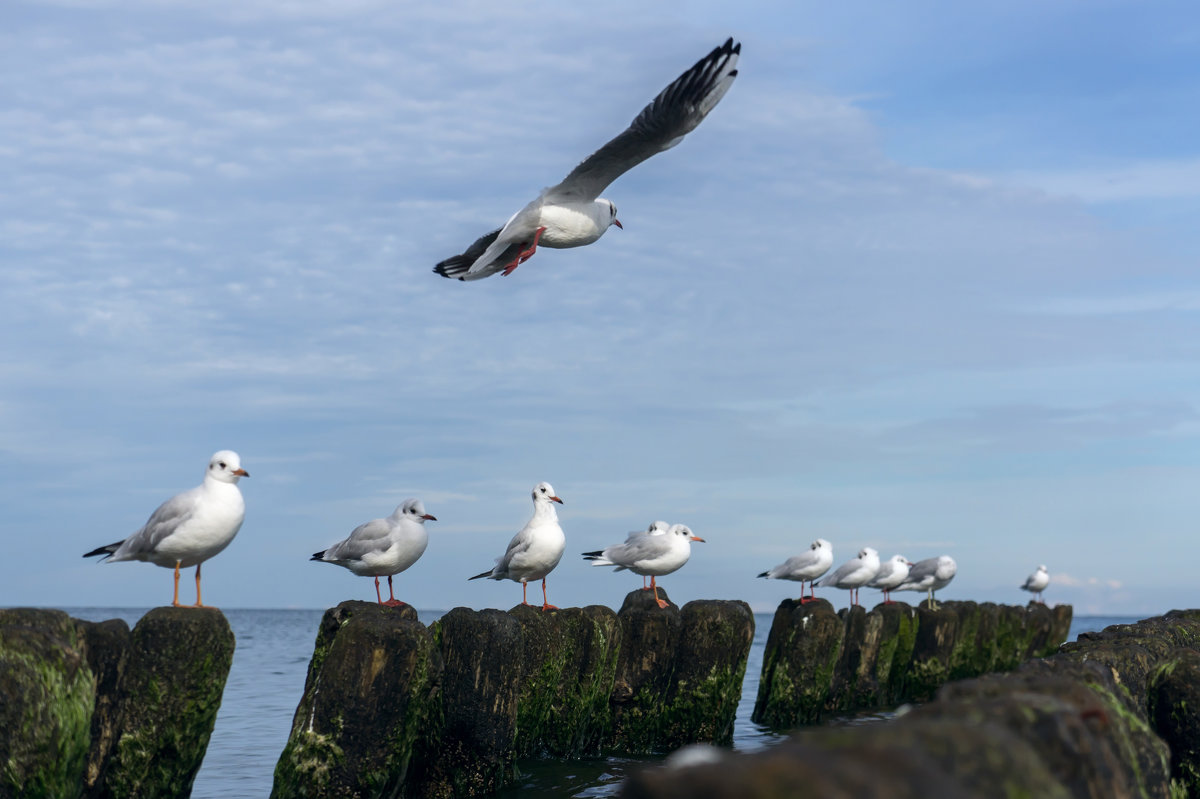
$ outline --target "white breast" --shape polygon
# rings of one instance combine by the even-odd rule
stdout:
[[[612,214],[611,207],[607,203],[588,202],[582,203],[546,204],[541,208],[539,225],[546,227],[538,245],[554,248],[568,248],[586,245],[594,242],[602,236],[611,224]]]

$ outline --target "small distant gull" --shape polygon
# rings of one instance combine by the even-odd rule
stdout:
[[[883,562],[877,575],[867,586],[882,589],[884,596],[884,604],[892,604],[889,593],[898,586],[905,582],[908,577],[912,564],[903,555],[897,554],[888,560]]]
[[[843,564],[832,574],[821,580],[817,585],[824,586],[831,586],[851,590],[851,605],[858,605],[858,590],[864,585],[868,584],[877,574],[881,565],[877,551],[870,547],[864,547],[857,556]]]
[[[703,538],[694,535],[685,524],[673,524],[665,534],[658,535],[650,533],[631,535],[624,543],[611,546],[603,550],[583,553],[585,559],[591,561],[593,566],[615,566],[617,571],[628,569],[636,574],[650,577],[650,587],[660,608],[665,608],[670,604],[657,595],[656,577],[673,573],[684,565],[690,557],[691,541],[704,542]]]
[[[143,527],[124,540],[86,552],[84,557],[103,556],[102,561],[118,561],[139,560],[174,569],[174,592],[172,606],[180,606],[178,596],[180,569],[195,565],[196,599],[195,607],[203,607],[201,596],[201,563],[224,550],[237,534],[244,520],[244,500],[237,485],[239,478],[250,476],[241,466],[238,454],[227,449],[215,453],[210,459],[203,483],[197,487],[172,497],[157,508]]]
[[[527,581],[541,579],[544,599],[543,610],[558,609],[549,603],[546,593],[546,576],[558,565],[565,548],[565,535],[558,522],[557,515],[552,503],[563,503],[549,483],[541,482],[535,486],[532,492],[534,512],[532,517],[510,542],[503,556],[496,559],[496,564],[492,569],[473,576],[469,580],[488,578],[496,580],[508,579],[522,583],[523,594],[522,604],[527,605]]]
[[[614,224],[621,228],[614,203],[598,195],[618,177],[649,158],[676,145],[698,125],[727,92],[737,74],[736,66],[741,46],[729,38],[669,85],[637,115],[629,127],[578,165],[560,184],[543,190],[541,195],[511,217],[504,226],[477,239],[465,252],[439,262],[434,270],[439,275],[466,281],[484,278],[499,272],[508,275],[536,252],[539,245],[552,248],[570,248],[594,243]]]
[[[833,564],[833,556],[832,547],[829,541],[819,538],[810,545],[810,550],[799,555],[791,557],[783,563],[758,575],[759,578],[792,580],[801,582],[801,605],[816,600],[812,582],[826,573]],[[811,596],[804,597],[804,581],[809,582]]]
[[[930,608],[936,610],[937,604],[934,596],[934,592],[943,588],[952,580],[956,573],[957,567],[955,561],[950,556],[945,555],[922,560],[911,566],[907,580],[892,590],[899,591],[927,591]]]
[[[1030,575],[1020,588],[1035,594],[1038,601],[1043,603],[1042,593],[1049,583],[1050,579],[1046,565],[1039,565],[1034,573]]]
[[[355,528],[347,538],[312,556],[311,560],[327,562],[342,566],[359,576],[374,576],[379,604],[393,607],[406,604],[394,598],[393,587],[393,575],[403,572],[415,563],[427,549],[428,537],[424,522],[437,519],[426,512],[422,502],[418,498],[404,500],[389,517],[374,519]],[[386,575],[389,588],[389,601],[381,599],[379,577]]]

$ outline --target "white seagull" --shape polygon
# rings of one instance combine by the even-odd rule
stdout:
[[[892,604],[889,593],[898,586],[905,582],[908,577],[910,568],[913,564],[902,555],[897,554],[888,560],[883,562],[877,575],[867,586],[882,589],[884,596],[884,604]]]
[[[618,177],[649,158],[672,147],[697,126],[727,92],[737,74],[736,67],[741,45],[729,38],[669,85],[636,116],[629,127],[578,165],[564,180],[555,186],[543,190],[541,195],[511,217],[503,227],[478,238],[464,253],[441,261],[434,270],[437,274],[466,281],[484,278],[499,272],[507,275],[533,255],[539,245],[552,248],[570,248],[594,243],[614,224],[621,228],[614,203],[598,195]]]
[[[178,594],[180,569],[195,565],[196,599],[195,607],[204,607],[201,598],[201,563],[224,550],[237,534],[244,520],[244,500],[237,485],[239,478],[250,476],[241,466],[238,454],[227,449],[215,453],[210,459],[203,483],[197,487],[172,497],[157,508],[143,527],[124,540],[89,551],[84,557],[103,555],[102,561],[147,561],[163,567],[174,569],[174,593],[172,605],[179,607]]]
[[[541,579],[544,599],[543,610],[557,609],[547,601],[545,577],[558,565],[565,548],[565,535],[558,522],[557,515],[552,503],[563,503],[549,483],[541,482],[533,488],[534,513],[530,520],[511,540],[504,555],[497,559],[494,568],[467,579],[491,578],[495,580],[510,579],[521,583],[523,592],[522,604],[527,604],[527,581]]]
[[[1021,588],[1032,593],[1036,594],[1038,601],[1043,601],[1041,595],[1044,589],[1048,586],[1050,579],[1046,565],[1039,565],[1036,571],[1029,576]]]
[[[428,537],[424,524],[426,520],[436,520],[435,516],[427,514],[420,499],[406,499],[389,517],[374,519],[355,528],[347,538],[312,556],[311,560],[327,562],[342,566],[359,576],[374,576],[379,604],[395,607],[405,604],[395,599],[393,591],[393,575],[403,572],[415,563],[427,549]],[[386,602],[381,599],[379,576],[387,575],[390,599]]]
[[[815,600],[815,593],[812,586],[812,582],[827,572],[833,563],[833,554],[830,542],[819,538],[810,545],[810,550],[799,555],[791,557],[783,563],[757,576],[761,578],[774,579],[783,579],[801,582],[801,605]],[[804,597],[804,581],[810,583],[810,597]]]
[[[611,546],[599,551],[583,553],[585,559],[591,561],[593,566],[615,566],[617,571],[628,569],[636,574],[650,577],[650,587],[660,608],[665,608],[670,604],[657,595],[656,577],[667,575],[681,568],[689,560],[691,550],[690,541],[704,542],[704,538],[696,537],[686,525],[674,524],[663,534],[643,533],[631,534],[624,543]]]
[[[931,609],[937,610],[937,604],[934,596],[934,592],[943,588],[952,580],[956,573],[957,567],[955,561],[949,556],[945,555],[922,560],[911,566],[907,580],[893,590],[900,591],[928,591],[928,597]]]
[[[636,538],[649,535],[656,536],[665,534],[669,530],[670,526],[666,521],[656,520],[649,525],[646,530],[634,531],[627,534],[626,543],[630,543]],[[650,590],[646,577],[643,574],[643,590]]]
[[[817,584],[821,586],[831,586],[851,590],[851,605],[859,604],[857,594],[858,589],[870,582],[876,575],[880,568],[880,560],[877,551],[870,547],[864,547],[856,557],[843,564],[832,574],[824,578]]]

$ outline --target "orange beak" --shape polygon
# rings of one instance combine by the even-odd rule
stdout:
[[[705,539],[698,537],[693,535],[689,537],[689,540],[699,542],[705,542]]]
[[[438,519],[434,516],[430,514],[426,514],[421,517],[426,520],[436,520]]]
[[[248,472],[242,468],[240,468],[233,471],[233,474],[244,477],[248,477],[250,476]]]
[[[613,224],[619,228],[623,229],[623,225],[621,223],[618,219],[613,219]]]
[[[550,496],[549,499],[560,504],[564,504],[562,499],[556,496]]]

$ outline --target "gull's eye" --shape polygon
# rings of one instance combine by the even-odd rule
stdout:
[[[226,463],[222,462],[219,463],[219,468],[223,469],[227,468],[227,467]]]

